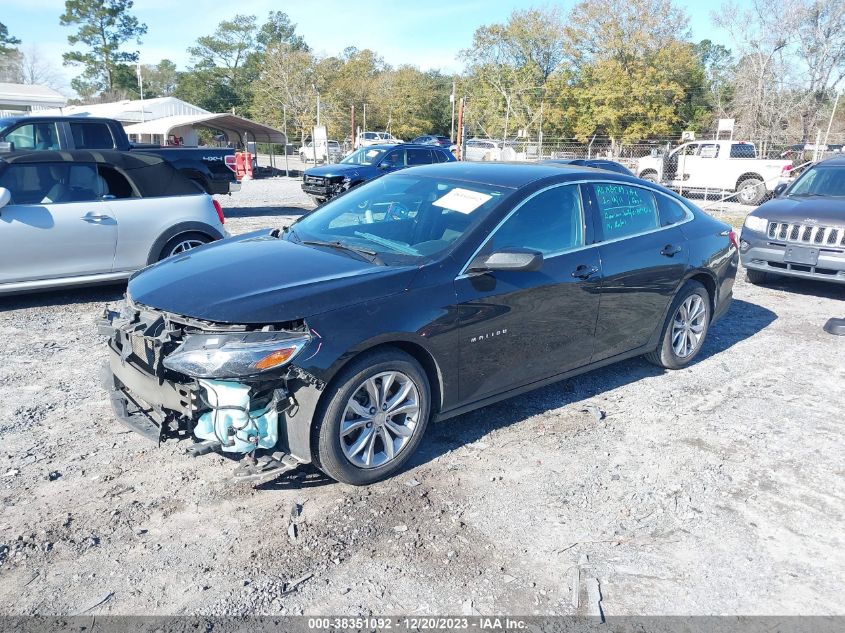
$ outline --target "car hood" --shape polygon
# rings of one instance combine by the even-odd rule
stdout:
[[[809,198],[790,197],[786,196],[768,201],[753,211],[751,215],[764,218],[768,220],[802,224],[811,224],[815,223],[828,226],[845,226],[845,199],[823,198],[807,197]]]
[[[137,273],[129,282],[128,291],[133,301],[146,306],[184,316],[221,323],[266,324],[302,319],[320,313],[402,292],[408,287],[417,269],[413,267],[382,266],[364,261],[343,252],[297,244],[275,237],[265,230],[216,242],[167,259]]]
[[[309,168],[303,173],[307,176],[331,177],[338,176],[348,177],[352,178],[360,176],[367,177],[376,172],[377,168],[369,166],[346,164],[332,164]]]

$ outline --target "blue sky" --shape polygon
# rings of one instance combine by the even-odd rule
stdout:
[[[349,46],[375,49],[390,64],[410,63],[425,69],[438,68],[446,72],[458,71],[462,67],[455,58],[458,51],[469,46],[475,29],[480,25],[504,21],[513,9],[558,4],[565,10],[575,4],[575,0],[554,3],[525,0],[432,0],[409,2],[390,0],[314,0],[310,2],[278,0],[243,0],[236,4],[217,0],[135,0],[134,14],[149,27],[140,49],[142,62],[155,63],[166,56],[183,69],[190,61],[186,50],[199,36],[213,32],[218,22],[237,13],[256,14],[262,21],[270,10],[280,10],[289,14],[311,47],[318,53],[335,54]],[[0,19],[24,45],[36,45],[42,56],[60,66],[62,52],[68,50],[67,37],[71,29],[59,25],[59,15],[63,12],[64,0],[0,0]],[[712,26],[709,13],[721,6],[721,0],[675,0],[689,13],[694,40],[707,38],[729,45],[726,34]],[[70,80],[79,71],[69,68],[61,70]]]

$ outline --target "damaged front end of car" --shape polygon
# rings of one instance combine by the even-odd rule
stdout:
[[[291,362],[306,350],[315,337],[303,320],[259,326],[220,324],[177,315],[139,305],[128,296],[122,303],[106,311],[98,325],[99,332],[109,337],[109,362],[104,380],[118,421],[158,444],[169,439],[195,439],[189,451],[194,457],[214,451],[235,457],[244,456],[234,475],[237,480],[256,481],[273,478],[310,460],[310,415],[323,384]]]

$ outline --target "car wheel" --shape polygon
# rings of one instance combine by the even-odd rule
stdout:
[[[771,278],[770,274],[764,271],[761,271],[747,268],[745,269],[747,281],[752,284],[758,285],[763,284],[770,280]]]
[[[669,311],[669,315],[664,325],[659,347],[656,351],[646,355],[647,360],[658,366],[669,369],[679,369],[689,365],[699,352],[705,340],[711,316],[710,298],[704,286],[697,281],[687,281],[675,297]]]
[[[766,195],[765,188],[761,180],[754,178],[745,179],[739,186],[738,191],[738,198],[740,202],[746,205],[758,205],[762,202]]]
[[[351,485],[366,485],[392,475],[404,465],[419,445],[427,426],[430,410],[430,387],[425,372],[414,358],[398,349],[388,348],[361,356],[343,370],[326,397],[326,405],[318,414],[315,428],[316,442],[316,465],[331,478]]]
[[[313,195],[309,197],[311,197],[314,203],[318,206],[319,206],[325,203],[327,199],[325,198],[321,198]]]
[[[648,172],[640,176],[640,179],[650,182],[655,183],[659,182],[658,181],[657,174],[654,172]]]
[[[210,243],[213,240],[208,236],[204,234],[196,232],[190,232],[177,235],[166,243],[161,252],[158,262],[171,256],[180,254],[204,244]]]

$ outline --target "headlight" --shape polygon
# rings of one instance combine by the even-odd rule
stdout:
[[[750,230],[758,232],[766,232],[768,224],[767,219],[751,215],[747,215],[744,226]]]
[[[163,360],[164,366],[174,371],[198,378],[215,378],[219,379],[251,376],[283,366],[293,359],[311,339],[307,333],[275,332],[251,332],[247,333],[196,334],[187,336],[184,342],[171,354]]]

